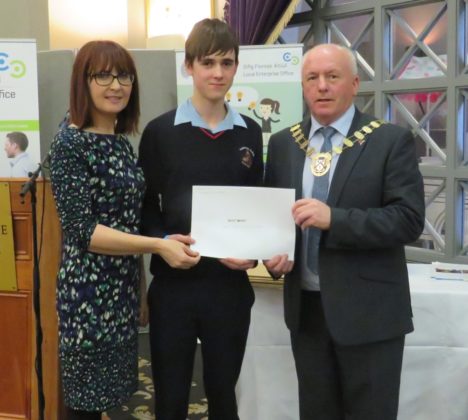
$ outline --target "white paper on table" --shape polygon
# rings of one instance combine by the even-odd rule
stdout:
[[[191,236],[197,241],[190,247],[204,256],[223,258],[256,259],[267,259],[280,254],[288,254],[289,261],[294,259],[295,235],[295,225],[292,215],[291,209],[295,201],[295,189],[289,189],[253,187],[205,186],[193,186]]]
[[[431,262],[431,278],[438,280],[455,280],[468,281],[468,265],[464,264],[446,263],[442,263],[437,261]]]

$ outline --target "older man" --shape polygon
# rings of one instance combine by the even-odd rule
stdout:
[[[275,278],[286,273],[284,293],[285,317],[290,331],[299,385],[300,420],[393,420],[397,418],[400,377],[405,334],[413,330],[411,305],[404,247],[418,238],[424,227],[424,199],[422,178],[418,168],[413,137],[410,131],[360,112],[352,103],[360,85],[355,57],[349,49],[333,44],[322,44],[311,49],[304,56],[302,72],[303,93],[310,113],[300,124],[271,136],[266,171],[266,182],[268,186],[296,188],[297,200],[292,210],[298,230],[294,267],[285,256],[277,256],[264,263]]]

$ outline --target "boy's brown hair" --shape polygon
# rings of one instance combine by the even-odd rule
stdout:
[[[200,60],[204,57],[216,53],[220,53],[224,54],[233,50],[235,54],[235,62],[238,63],[239,45],[237,37],[227,23],[215,18],[206,18],[195,24],[185,43],[185,61],[186,65],[192,66],[195,59]]]

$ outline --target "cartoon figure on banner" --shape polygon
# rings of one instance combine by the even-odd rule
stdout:
[[[255,108],[256,104],[253,101],[249,106],[249,110],[250,108],[257,119],[261,120],[262,133],[263,137],[263,142],[264,154],[266,154],[269,140],[272,132],[272,123],[279,123],[280,119],[275,120],[271,116],[275,114],[279,115],[280,102],[269,98],[263,98],[260,102],[260,115],[256,112]]]
[[[28,148],[29,142],[27,136],[22,132],[13,132],[6,134],[4,150],[9,161],[10,173],[10,177],[28,177],[30,172],[31,172],[35,169],[35,165],[31,158],[26,150]]]

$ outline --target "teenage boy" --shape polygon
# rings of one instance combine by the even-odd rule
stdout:
[[[231,86],[237,69],[239,48],[237,39],[226,23],[216,19],[204,19],[195,25],[185,44],[185,64],[187,73],[193,77],[193,96],[177,108],[151,121],[144,130],[139,150],[139,157],[147,184],[142,217],[142,232],[147,235],[172,238],[191,245],[196,239],[190,237],[192,185],[256,186],[261,184],[263,173],[261,128],[252,119],[238,113],[225,102],[224,98]],[[238,420],[235,387],[240,372],[250,321],[250,310],[255,298],[246,271],[256,263],[251,260],[202,258],[198,265],[188,270],[173,269],[158,256],[153,254],[151,264],[152,280],[148,295],[150,314],[150,336],[153,376],[155,387],[155,415],[158,420],[186,420],[197,337],[201,343],[204,384],[210,420]]]

